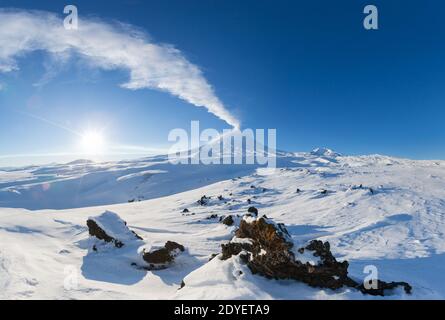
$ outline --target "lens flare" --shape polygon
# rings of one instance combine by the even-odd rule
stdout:
[[[87,131],[81,135],[81,147],[84,153],[89,154],[100,154],[104,152],[105,145],[106,145],[104,136],[103,135],[100,131],[94,130],[91,130]]]

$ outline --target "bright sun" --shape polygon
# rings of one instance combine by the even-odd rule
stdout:
[[[103,153],[105,145],[105,140],[103,135],[101,132],[93,130],[89,130],[91,131],[87,131],[81,135],[81,146],[83,151],[88,154],[98,154]]]

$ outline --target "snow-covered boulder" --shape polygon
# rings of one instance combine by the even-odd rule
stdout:
[[[271,220],[265,217],[255,218],[249,217],[242,220],[239,228],[235,234],[237,239],[250,239],[250,242],[231,241],[227,244],[222,245],[222,260],[227,259],[234,255],[242,254],[241,255],[251,271],[255,274],[259,274],[268,278],[283,279],[293,279],[301,281],[315,287],[322,287],[334,289],[338,289],[344,285],[350,285],[354,283],[347,275],[348,262],[337,262],[330,252],[328,243],[323,244],[321,241],[313,241],[306,246],[298,249],[294,252],[294,244],[287,231],[284,225],[275,223]],[[304,251],[307,251],[307,255],[311,256],[316,263],[312,263],[306,259],[299,260],[298,253],[303,257]]]
[[[90,217],[87,221],[89,234],[94,238],[90,239],[89,245],[94,249],[87,254],[94,256],[99,254],[103,259],[105,256],[108,261],[120,261],[117,263],[126,263],[142,270],[155,270],[167,268],[173,263],[175,258],[181,253],[185,251],[184,246],[172,241],[167,241],[164,246],[146,242],[138,235],[133,231],[128,228],[127,223],[123,220],[114,212],[107,211],[96,217]],[[114,251],[110,244],[119,249]]]
[[[128,228],[126,222],[119,217],[116,213],[110,211],[106,211],[98,216],[94,217],[90,217],[87,221],[87,225],[89,230],[89,234],[97,238],[106,242],[112,243],[119,248],[125,245],[126,243],[137,240],[142,240],[142,238],[133,231]]]
[[[171,241],[167,241],[163,247],[152,247],[150,251],[146,252],[145,249],[142,253],[142,257],[144,261],[148,263],[151,269],[163,269],[173,262],[175,257],[185,250],[184,246],[175,242]]]
[[[312,287],[328,288],[333,290],[345,287],[355,288],[365,294],[378,295],[384,295],[386,290],[394,289],[399,286],[403,287],[406,293],[411,293],[411,286],[404,282],[397,282],[387,283],[382,281],[378,281],[379,289],[367,289],[348,276],[348,269],[349,265],[347,261],[338,262],[330,251],[330,243],[314,240],[304,244],[295,244],[284,225],[278,224],[264,216],[257,218],[246,215],[241,221],[238,229],[235,233],[235,237],[228,243],[222,245],[222,253],[215,259],[221,261],[231,260],[236,257],[249,268],[253,274],[257,274],[270,279],[291,279],[303,282]],[[184,280],[186,286],[189,279]]]

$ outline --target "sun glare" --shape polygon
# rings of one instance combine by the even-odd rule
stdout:
[[[83,151],[88,154],[99,154],[104,152],[105,144],[105,140],[103,135],[100,131],[91,130],[82,134],[81,141],[81,146]]]

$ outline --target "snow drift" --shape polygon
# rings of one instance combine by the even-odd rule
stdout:
[[[169,167],[162,158],[103,164],[93,163],[45,166],[3,170],[0,175],[1,186],[0,201],[0,298],[15,299],[161,299],[185,298],[263,299],[443,299],[445,295],[445,234],[445,161],[416,161],[375,155],[357,157],[328,155],[315,153],[288,153],[280,162],[275,175],[263,175],[253,167],[230,172],[224,167]],[[296,280],[271,279],[255,274],[236,255],[222,261],[212,256],[221,253],[221,245],[233,240],[236,227],[251,206],[277,223],[284,223],[293,242],[305,244],[314,239],[330,243],[330,249],[338,261],[349,261],[348,276],[360,283],[368,274],[363,271],[369,265],[377,267],[379,279],[407,281],[412,287],[412,295],[407,295],[401,287],[385,297],[365,295],[354,288],[343,287],[338,289],[314,288]],[[86,222],[89,217],[96,217],[107,210],[115,213],[141,238],[119,248],[107,243],[95,253]],[[138,267],[144,263],[138,251],[142,246],[148,251],[161,248],[168,241],[175,241],[188,249],[176,257],[173,264],[162,270],[148,270]],[[315,266],[319,259],[304,252],[297,258]],[[47,208],[59,206],[65,209],[29,211],[19,207],[23,205],[37,209],[40,202]],[[162,169],[147,179],[135,173]],[[224,225],[219,219],[232,215],[233,225]],[[197,204],[204,194],[211,200],[204,205]],[[97,207],[71,207],[88,203],[102,204]],[[123,180],[125,188],[117,182],[117,177],[135,175]],[[67,286],[67,279],[75,279],[72,286]],[[184,279],[185,286],[178,291]]]

